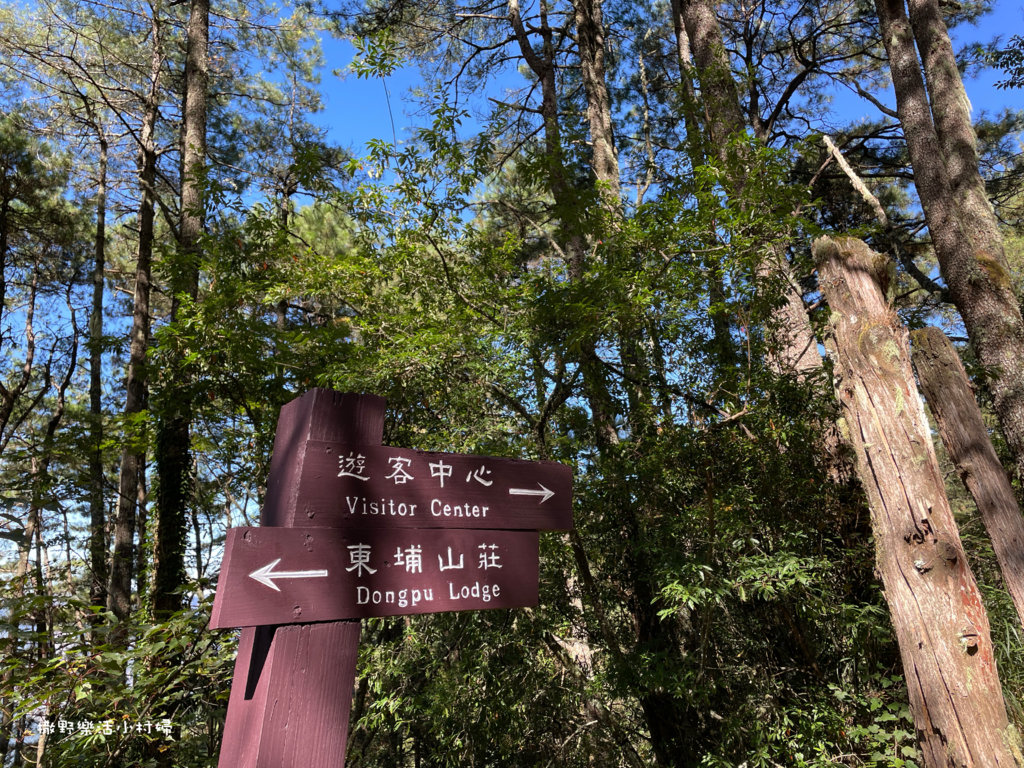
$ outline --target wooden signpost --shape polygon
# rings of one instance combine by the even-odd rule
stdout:
[[[361,618],[537,605],[540,530],[568,530],[572,528],[571,469],[556,463],[416,451],[380,446],[385,402],[383,398],[313,389],[281,409],[260,528],[234,528],[228,532],[210,628],[242,627],[219,762],[220,768],[343,768]]]

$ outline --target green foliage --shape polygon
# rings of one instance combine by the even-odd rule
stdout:
[[[39,335],[52,352],[47,377],[36,379],[15,440],[3,444],[0,545],[16,556],[4,570],[0,629],[0,735],[30,754],[41,717],[105,724],[173,721],[173,733],[52,734],[44,758],[52,768],[75,765],[214,766],[232,669],[235,633],[205,629],[225,528],[257,522],[280,406],[314,385],[388,398],[384,443],[429,450],[557,460],[574,468],[575,531],[542,536],[539,606],[364,622],[348,766],[914,766],[919,759],[885,604],[874,576],[870,520],[858,488],[835,481],[828,432],[837,417],[827,370],[803,381],[775,374],[773,312],[781,305],[785,258],[808,290],[814,289],[805,246],[823,229],[862,234],[929,271],[906,165],[890,123],[865,122],[834,133],[849,161],[866,173],[894,228],[882,231],[841,172],[825,167],[817,127],[829,104],[823,82],[882,87],[870,3],[766,6],[756,41],[723,18],[727,44],[759,65],[738,67],[737,81],[776,111],[719,151],[699,131],[704,107],[681,95],[686,76],[664,8],[604,4],[615,138],[625,181],[637,180],[635,201],[595,182],[580,42],[572,7],[545,5],[557,29],[534,16],[526,32],[555,64],[555,102],[548,113],[534,106],[546,83],[525,67],[524,91],[504,94],[485,115],[465,101],[467,83],[482,94],[490,76],[520,62],[506,18],[491,9],[461,5],[370,7],[354,24],[358,78],[388,78],[413,61],[432,69],[424,92],[415,95],[425,122],[402,142],[372,141],[360,160],[332,145],[309,119],[319,109],[320,21],[304,8],[275,24],[263,4],[224,6],[211,64],[210,165],[200,176],[207,219],[197,251],[176,246],[177,118],[186,5],[154,5],[151,17],[91,3],[59,6],[82,34],[37,22],[5,25],[3,63],[29,67],[53,117],[0,120],[0,192],[14,187],[7,306],[23,296],[35,268],[49,292],[46,313],[56,326],[87,304],[81,275],[92,246],[88,206],[77,206],[66,189],[92,189],[97,134],[113,140],[100,475],[108,508],[118,503],[116,464],[124,448],[146,452],[149,471],[141,488],[134,612],[123,624],[89,601],[84,515],[91,441],[85,371],[74,370],[61,428],[44,472],[37,469],[56,400],[52,383],[77,338],[65,329]],[[127,107],[110,98],[118,79],[143,93],[152,23],[164,25],[153,332],[146,367],[147,409],[121,418],[124,335],[135,275],[137,97]],[[153,461],[155,427],[188,411],[191,497],[178,521],[187,537],[187,609],[161,622],[151,621],[152,503],[163,479]],[[989,608],[1011,718],[1024,725],[1020,627],[976,518],[957,496],[963,539]],[[1012,211],[1011,144],[1020,117],[1009,112],[980,125],[985,157],[1003,164],[1001,211]],[[9,370],[25,364],[6,320],[0,335]],[[44,128],[79,157],[34,140],[26,127]],[[903,305],[915,324],[934,318],[934,304]],[[27,519],[33,511],[42,523],[34,552]],[[195,298],[181,288],[195,268],[200,282]],[[811,84],[789,103],[786,83]],[[901,298],[918,289],[903,275]]]
[[[207,627],[213,596],[155,626],[133,623],[128,631],[135,640],[128,648],[105,643],[117,625],[113,615],[102,614],[103,622],[93,629],[81,621],[95,611],[75,596],[47,597],[21,595],[10,581],[4,585],[3,608],[8,617],[46,615],[47,623],[79,628],[56,637],[21,624],[4,624],[2,676],[6,701],[13,702],[12,717],[27,717],[37,738],[44,729],[44,720],[53,730],[46,737],[46,754],[50,765],[166,765],[215,766],[236,645],[231,635],[210,633]],[[170,720],[171,732],[168,736],[144,724],[156,725]],[[59,729],[61,721],[71,724],[66,734]]]
[[[991,58],[993,64],[1004,72],[1009,77],[996,83],[996,87],[1000,89],[1019,88],[1024,87],[1024,40],[1020,35],[1015,35],[1009,39],[1007,48],[993,52]]]

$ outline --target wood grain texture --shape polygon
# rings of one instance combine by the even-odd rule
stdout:
[[[962,480],[975,501],[992,543],[1003,577],[1020,619],[1024,624],[1024,521],[1008,477],[996,453],[959,355],[943,332],[934,326],[912,332],[913,362],[918,372],[924,394],[938,425],[940,436]]]
[[[912,374],[907,331],[885,299],[892,265],[857,239],[820,239],[813,246],[821,287],[831,310],[826,344],[835,364],[836,390],[845,415],[845,435],[856,452],[858,472],[869,500],[878,568],[900,648],[915,727],[926,766],[1017,766],[1018,736],[1008,722],[986,614],[978,588],[965,556],[934,452],[930,431]]]
[[[242,631],[219,760],[219,768],[343,768],[360,628],[358,620],[300,626],[247,628]],[[268,481],[267,504],[263,510],[262,525],[288,525],[301,469],[301,450],[296,463],[296,450],[310,440],[333,440],[379,445],[383,431],[384,399],[370,395],[343,394],[316,388],[284,406],[279,422]]]
[[[342,619],[531,606],[538,602],[539,533],[532,531],[490,531],[456,530],[240,528],[230,530],[210,624],[212,629],[271,624],[306,623]],[[275,563],[267,576],[273,586],[249,575]],[[299,578],[273,578],[273,574],[300,572],[318,574]]]
[[[572,528],[572,468],[552,461],[531,461],[309,440],[304,446],[290,525],[307,527],[470,528],[537,530],[568,530]]]
[[[267,485],[265,504],[261,516],[261,526],[292,526],[309,524],[308,519],[295,520],[300,484],[307,443],[311,441],[325,441],[369,445],[381,445],[385,404],[384,398],[371,395],[344,394],[321,388],[315,388],[285,405],[282,409],[278,424]]]

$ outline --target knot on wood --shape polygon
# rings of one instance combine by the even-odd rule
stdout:
[[[952,568],[956,563],[959,557],[959,551],[952,543],[944,540],[941,540],[936,543],[936,554],[948,567]]]
[[[963,651],[972,656],[979,651],[980,638],[976,628],[973,626],[967,626],[961,629],[959,640]]]
[[[920,524],[915,524],[915,531],[909,534],[904,537],[905,542],[920,545],[926,542],[934,542],[937,538],[928,518],[924,517],[920,519]]]

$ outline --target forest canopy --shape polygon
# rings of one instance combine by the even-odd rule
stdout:
[[[1024,573],[1018,573],[1024,526],[1019,507],[1024,469],[1024,231],[1022,227],[1020,10],[979,0],[828,0],[816,3],[582,0],[313,0],[282,8],[257,0],[39,0],[0,8],[0,766],[217,766],[220,754],[239,632],[208,629],[228,528],[259,525],[281,407],[316,387],[385,397],[384,446],[560,462],[573,469],[574,530],[541,534],[539,606],[363,620],[346,758],[348,766],[859,766],[1022,765]],[[325,102],[325,45],[352,44],[348,77],[379,83],[400,125],[358,148],[344,134],[366,105]],[[972,24],[994,13],[1010,37],[978,42]],[[996,72],[997,84],[974,110],[973,75]],[[416,72],[418,85],[403,96],[392,87],[397,73]]]

